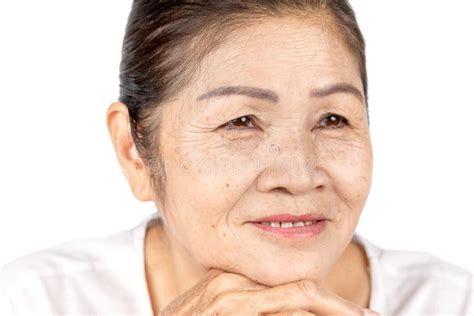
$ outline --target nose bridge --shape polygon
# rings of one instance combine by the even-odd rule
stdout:
[[[257,185],[259,190],[267,192],[277,188],[282,189],[296,195],[317,188],[323,184],[323,178],[317,167],[317,151],[311,139],[298,131],[293,134],[287,135],[276,140],[271,141],[267,146],[267,150],[269,158],[266,167],[259,176]]]
[[[285,137],[276,143],[276,146],[280,146],[280,157],[275,157],[280,159],[276,159],[277,164],[279,162],[285,164],[285,161],[289,167],[290,174],[295,175],[302,175],[302,171],[309,161],[310,162],[312,160],[311,153],[308,148],[310,144],[308,139],[303,138],[300,134],[296,134],[286,137]]]

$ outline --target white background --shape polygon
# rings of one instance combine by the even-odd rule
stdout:
[[[154,205],[135,200],[118,165],[106,128],[105,117],[107,106],[118,98],[118,77],[121,43],[131,1],[103,0],[61,1],[46,0],[42,1],[0,1],[0,265],[22,255],[72,239],[104,235],[133,227],[147,215],[155,211]],[[474,210],[473,201],[474,159],[473,144],[474,36],[473,1],[398,0],[394,1],[353,0],[353,4],[367,42],[370,116],[374,155],[374,175],[372,189],[357,230],[374,243],[385,248],[426,251],[474,272],[473,230]]]

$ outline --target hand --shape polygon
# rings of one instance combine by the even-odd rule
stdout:
[[[325,316],[334,315],[360,316],[369,315],[360,307],[319,286],[315,282],[308,280],[302,280],[273,287],[265,286],[238,274],[230,273],[217,269],[211,269],[199,283],[165,307],[160,313],[161,316],[180,315],[312,315]]]

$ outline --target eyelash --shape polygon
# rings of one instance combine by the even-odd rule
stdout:
[[[338,124],[335,126],[327,126],[326,129],[327,128],[336,129],[345,127],[349,124],[348,123],[347,119],[342,116],[332,113],[328,113],[324,115],[321,121],[329,120],[333,122],[335,122],[334,120],[330,120],[331,117],[335,118],[337,122],[337,120],[339,120]],[[325,128],[326,127],[320,127],[319,126],[316,128]]]
[[[228,122],[221,127],[223,127],[227,130],[243,130],[252,129],[256,128],[255,123],[256,119],[254,115],[246,115],[239,117]],[[321,122],[328,120],[332,122],[338,122],[338,124],[334,126],[330,125],[323,126],[319,126],[316,128],[324,128],[335,129],[342,128],[348,125],[347,119],[339,115],[332,113],[328,113],[323,116]],[[238,122],[243,118],[248,118],[244,122],[240,121],[242,123],[249,122],[253,124],[253,127],[248,127],[246,126],[242,128],[238,128],[232,127],[232,124],[234,124],[234,122]]]
[[[227,130],[242,130],[251,129],[255,128],[255,121],[256,121],[255,116],[251,115],[245,115],[232,120],[223,125],[223,127]],[[230,125],[234,123],[232,122],[237,122],[243,118],[251,118],[247,121],[251,122],[254,126],[254,127],[235,128]]]

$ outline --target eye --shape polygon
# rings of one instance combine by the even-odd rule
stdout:
[[[318,126],[318,127],[323,128],[342,128],[348,125],[348,124],[347,120],[343,117],[339,115],[331,113],[327,113],[320,122]]]
[[[228,130],[239,130],[250,129],[255,128],[254,119],[255,118],[251,115],[245,115],[247,116],[242,116],[231,121],[223,125],[224,128]]]

